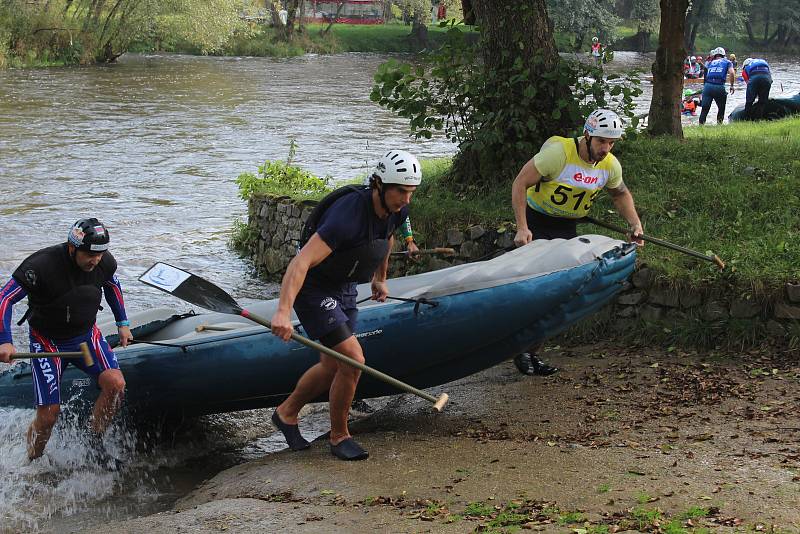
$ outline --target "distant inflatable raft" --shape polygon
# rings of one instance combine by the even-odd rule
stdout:
[[[800,92],[792,97],[786,98],[772,98],[768,99],[764,112],[763,119],[768,120],[773,120],[796,114],[800,114]],[[735,108],[728,117],[730,122],[750,120],[745,116],[744,109],[744,105],[740,105]]]

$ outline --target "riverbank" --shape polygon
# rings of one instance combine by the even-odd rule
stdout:
[[[681,141],[667,137],[651,138],[642,134],[619,142],[614,150],[623,167],[625,182],[632,192],[647,234],[699,251],[717,254],[727,263],[727,269],[720,273],[713,264],[698,262],[665,248],[649,245],[640,252],[642,261],[659,273],[660,281],[677,288],[692,286],[747,295],[757,298],[771,298],[782,292],[786,282],[800,283],[800,228],[796,214],[800,211],[800,163],[796,156],[800,151],[800,117],[780,121],[685,128],[686,139]],[[477,225],[513,233],[515,229],[510,204],[510,180],[483,189],[462,191],[452,185],[449,158],[423,161],[424,179],[415,196],[411,210],[416,239],[422,247],[441,246],[442,232],[451,227]],[[608,195],[600,195],[593,209],[593,215],[620,224]],[[590,232],[614,235],[603,229],[593,227]],[[294,195],[295,199],[319,198],[315,196]]]
[[[800,367],[785,355],[760,351],[746,353],[692,353],[601,344],[565,349],[552,346],[545,356],[563,371],[547,379],[522,376],[508,363],[438,389],[449,392],[451,400],[443,414],[433,415],[427,404],[405,395],[384,399],[379,410],[353,424],[352,431],[372,454],[367,461],[349,464],[333,460],[323,439],[301,453],[282,451],[223,471],[180,500],[168,512],[103,525],[91,532],[264,532],[512,532],[521,529],[548,532],[608,533],[622,530],[673,534],[695,532],[796,532],[800,527],[800,453],[796,440],[800,419],[793,407],[800,399]]]

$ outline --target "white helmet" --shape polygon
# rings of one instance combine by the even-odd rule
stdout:
[[[593,37],[592,40],[594,42],[598,42],[599,40],[599,38],[597,37]]]
[[[696,56],[690,56],[690,61],[695,61],[697,60]]]
[[[724,48],[720,47],[714,48],[716,49],[711,50],[710,55],[713,57],[719,55],[724,56],[722,57],[726,56],[726,52]]]
[[[421,167],[417,158],[408,152],[400,150],[391,150],[381,158],[373,171],[372,175],[381,179],[382,183],[387,184],[395,184],[416,186],[420,184],[422,179]]]
[[[742,66],[743,68],[748,66],[749,64],[753,62],[753,58],[746,58],[743,63]]]
[[[604,109],[599,109],[592,112],[588,117],[585,123],[584,130],[591,136],[602,137],[612,139],[618,139],[622,137],[623,133],[623,126],[622,121],[618,115],[612,111]]]

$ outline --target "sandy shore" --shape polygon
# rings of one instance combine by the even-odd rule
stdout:
[[[102,526],[94,532],[506,532],[518,529],[551,532],[601,533],[628,530],[646,532],[702,532],[701,526],[715,532],[800,532],[800,364],[795,356],[758,352],[746,354],[687,353],[647,349],[620,350],[608,345],[549,350],[547,358],[563,370],[550,378],[522,376],[508,363],[442,388],[452,399],[443,414],[432,414],[424,401],[406,395],[390,398],[378,411],[353,423],[352,433],[372,453],[368,461],[349,463],[332,458],[325,440],[315,442],[310,450],[294,453],[286,450],[222,471],[176,503],[172,511]]]

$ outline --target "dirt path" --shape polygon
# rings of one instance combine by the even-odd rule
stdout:
[[[800,532],[800,364],[796,358],[765,353],[736,354],[697,354],[647,349],[625,351],[599,345],[547,352],[547,358],[563,369],[549,379],[522,376],[508,363],[445,387],[452,400],[443,414],[435,415],[413,396],[394,397],[378,411],[352,425],[357,438],[372,453],[369,460],[352,464],[333,460],[324,441],[301,453],[282,452],[221,472],[178,503],[173,511],[104,526],[101,532],[507,532],[519,529],[549,532],[603,533],[628,530],[646,532]]]

